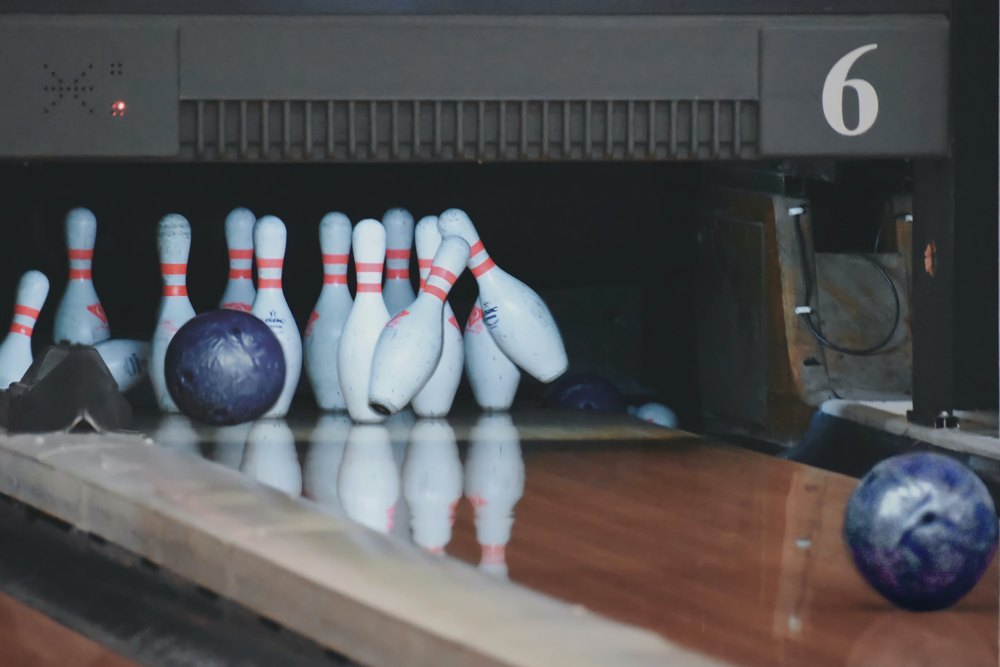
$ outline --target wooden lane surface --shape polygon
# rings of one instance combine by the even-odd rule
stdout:
[[[136,667],[134,663],[114,653],[102,646],[58,623],[52,619],[6,595],[0,593],[0,665],[7,667]]]
[[[781,665],[870,667],[913,665],[997,666],[997,603],[998,571],[996,558],[982,582],[952,611],[918,614],[896,610],[865,585],[856,573],[841,539],[843,508],[857,481],[810,467],[688,437],[652,444],[522,442],[526,479],[524,495],[516,507],[513,536],[505,554],[511,578],[534,589],[633,624],[653,629],[671,640],[745,667],[772,667]],[[480,559],[470,503],[461,501],[448,553],[472,563]]]

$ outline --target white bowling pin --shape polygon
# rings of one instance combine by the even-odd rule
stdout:
[[[187,265],[191,243],[191,229],[187,220],[179,214],[168,214],[159,223],[157,242],[163,283],[163,291],[150,351],[149,373],[153,391],[160,409],[165,412],[179,412],[178,408],[168,392],[165,376],[165,357],[170,341],[182,325],[195,316],[195,312],[188,297],[186,282]]]
[[[22,275],[18,285],[13,317],[8,335],[0,345],[0,389],[7,389],[11,383],[20,381],[32,363],[33,359],[31,344],[33,329],[47,296],[49,289],[49,282],[46,276],[39,271],[31,270]]]
[[[152,436],[157,445],[201,457],[200,437],[196,429],[188,417],[178,414],[172,414],[161,417],[156,430]]]
[[[381,422],[385,417],[371,410],[368,400],[373,354],[380,333],[390,318],[382,296],[382,272],[385,253],[385,230],[377,220],[367,219],[358,223],[353,230],[353,243],[357,284],[357,296],[342,330],[338,352],[338,369],[342,392],[350,415],[355,422],[374,423]]]
[[[644,421],[668,428],[675,429],[678,425],[678,420],[676,414],[668,407],[659,403],[651,402],[642,405],[636,409],[634,416]]]
[[[254,225],[253,237],[258,275],[257,293],[250,312],[267,324],[275,334],[283,350],[286,364],[286,375],[282,391],[274,405],[263,417],[270,418],[282,417],[287,414],[300,378],[302,362],[302,344],[299,332],[282,290],[282,272],[286,247],[287,233],[284,223],[276,217],[268,215],[261,218]]]
[[[419,420],[410,431],[410,439],[403,466],[402,479],[403,494],[410,509],[413,538],[415,543],[430,552],[441,553],[450,541],[455,517],[455,507],[462,494],[462,469],[454,431],[447,421],[439,419]]]
[[[228,248],[229,266],[228,281],[220,302],[220,308],[250,312],[256,294],[252,277],[253,249],[253,228],[256,221],[255,215],[246,208],[237,208],[229,213],[225,221],[225,234]]]
[[[441,356],[434,372],[417,394],[412,398],[412,406],[417,415],[424,417],[444,417],[450,410],[461,379],[464,357],[462,336],[459,325],[450,304],[446,301],[443,310],[443,339]],[[427,216],[417,224],[415,232],[421,288],[423,287],[430,272],[434,257],[441,243],[436,216]]]
[[[347,284],[347,268],[350,251],[352,230],[350,221],[344,214],[333,212],[324,216],[320,223],[319,232],[324,274],[323,286],[318,301],[309,318],[303,338],[304,364],[318,406],[323,410],[344,410],[347,406],[341,390],[338,369],[338,351],[341,334],[353,303]]]
[[[483,410],[492,411],[505,411],[509,409],[515,397],[521,376],[519,369],[500,349],[486,327],[480,302],[478,297],[466,323],[464,335],[464,346],[466,373],[476,401]]]
[[[467,243],[459,237],[453,236],[443,240],[435,256],[428,278],[413,303],[387,323],[379,337],[373,356],[369,402],[372,408],[385,414],[392,414],[403,408],[424,385],[436,369],[441,357],[444,335],[444,306],[448,294],[464,267],[469,252]]]
[[[213,445],[211,455],[211,460],[225,467],[235,470],[239,470],[243,461],[245,446],[253,422],[245,422],[229,426],[216,427],[212,435]]]
[[[320,416],[310,436],[310,444],[305,457],[303,471],[303,494],[325,509],[333,511],[342,510],[338,495],[337,482],[339,470],[346,446],[347,438],[352,426],[350,418],[343,414],[326,414]]]
[[[244,474],[266,485],[277,489],[296,498],[302,493],[302,473],[295,446],[295,439],[292,431],[283,419],[262,419],[253,423],[248,434],[242,462],[240,468]]]
[[[455,235],[464,238],[471,248],[468,265],[478,283],[484,322],[500,349],[516,364],[542,382],[551,382],[565,372],[568,366],[568,360],[561,336],[549,309],[535,291],[497,266],[487,253],[475,227],[466,213],[458,209],[449,209],[439,216],[439,230],[444,237]]]
[[[481,547],[480,569],[506,578],[507,572],[505,552],[511,537],[515,506],[524,493],[525,471],[517,430],[508,414],[488,414],[481,416],[470,432],[470,443],[465,468],[465,494],[474,508],[477,539]]]
[[[151,351],[151,346],[149,342],[145,341],[126,339],[114,339],[98,343],[95,347],[114,378],[121,392],[126,392],[143,380],[148,374]]]
[[[385,280],[383,295],[388,312],[393,317],[411,304],[415,297],[409,273],[411,252],[414,239],[414,217],[404,208],[392,208],[385,213],[382,220],[386,235]]]
[[[66,289],[56,311],[53,336],[55,342],[91,345],[106,340],[111,336],[107,317],[95,290],[92,279],[92,265],[97,226],[95,215],[86,208],[78,208],[70,211],[66,216],[65,229],[69,262],[69,277]]]
[[[354,521],[382,533],[388,533],[394,525],[394,510],[400,491],[400,474],[393,457],[387,428],[383,425],[357,424],[350,431],[338,473],[338,497],[345,512]]]

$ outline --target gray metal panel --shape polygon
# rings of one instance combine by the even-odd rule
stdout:
[[[761,153],[768,155],[944,155],[948,148],[948,66],[949,24],[943,17],[881,17],[849,22],[842,19],[806,22],[793,20],[761,30]],[[823,90],[833,66],[855,49],[872,45],[877,47],[859,55],[845,74],[848,79],[866,81],[873,87],[878,101],[878,112],[869,130],[851,137],[836,131],[823,108]],[[859,129],[859,95],[851,88],[847,88],[840,106],[845,130]]]
[[[0,79],[4,92],[4,102],[0,107],[0,155],[21,157],[168,156],[178,153],[177,48],[176,28],[161,22],[125,18],[95,19],[90,18],[62,19],[8,18],[0,21]],[[128,105],[124,116],[113,117],[111,105],[120,99]]]
[[[756,24],[749,20],[702,17],[392,17],[370,18],[345,17],[188,19],[181,28],[181,99],[366,99],[512,100],[553,99],[754,99],[758,93]]]

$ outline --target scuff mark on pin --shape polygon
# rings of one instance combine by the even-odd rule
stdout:
[[[924,253],[924,268],[926,273],[931,277],[935,277],[936,273],[936,245],[934,241],[931,241],[926,247]]]

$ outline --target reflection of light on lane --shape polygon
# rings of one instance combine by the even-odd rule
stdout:
[[[383,533],[387,533],[392,529],[395,507],[400,491],[400,480],[399,471],[394,460],[388,429],[384,425],[355,424],[350,431],[338,474],[338,494],[341,505],[349,517],[356,522]]]
[[[239,470],[242,462],[245,446],[252,424],[251,422],[230,426],[218,427],[213,434],[214,445],[211,454],[212,460],[226,467]]]
[[[305,457],[303,475],[304,494],[326,509],[340,510],[341,506],[338,498],[337,479],[352,422],[346,413],[321,415],[310,437],[310,444]]]
[[[243,473],[262,483],[294,496],[300,495],[302,488],[302,474],[296,451],[294,434],[283,419],[263,419],[253,423],[249,432],[242,462],[240,468]]]
[[[200,438],[190,419],[185,416],[177,414],[169,414],[162,417],[152,437],[157,444],[167,448],[202,456],[199,445]]]
[[[525,471],[517,430],[508,414],[487,414],[481,416],[470,432],[470,446],[466,462],[465,494],[474,507],[477,539],[482,547],[480,569],[498,576],[507,577],[505,551],[511,537],[514,508],[524,493]]]
[[[451,540],[455,506],[462,493],[462,469],[454,431],[446,420],[439,419],[420,420],[412,427],[403,467],[403,492],[406,503],[411,511],[411,524],[414,541],[423,548],[439,554]]]
[[[416,421],[415,415],[410,408],[406,408],[387,418],[384,424],[389,431],[394,460],[398,470],[402,469],[408,439],[411,428]],[[410,512],[404,497],[401,493],[396,503],[392,531],[393,536],[408,542],[411,538],[410,531]]]

